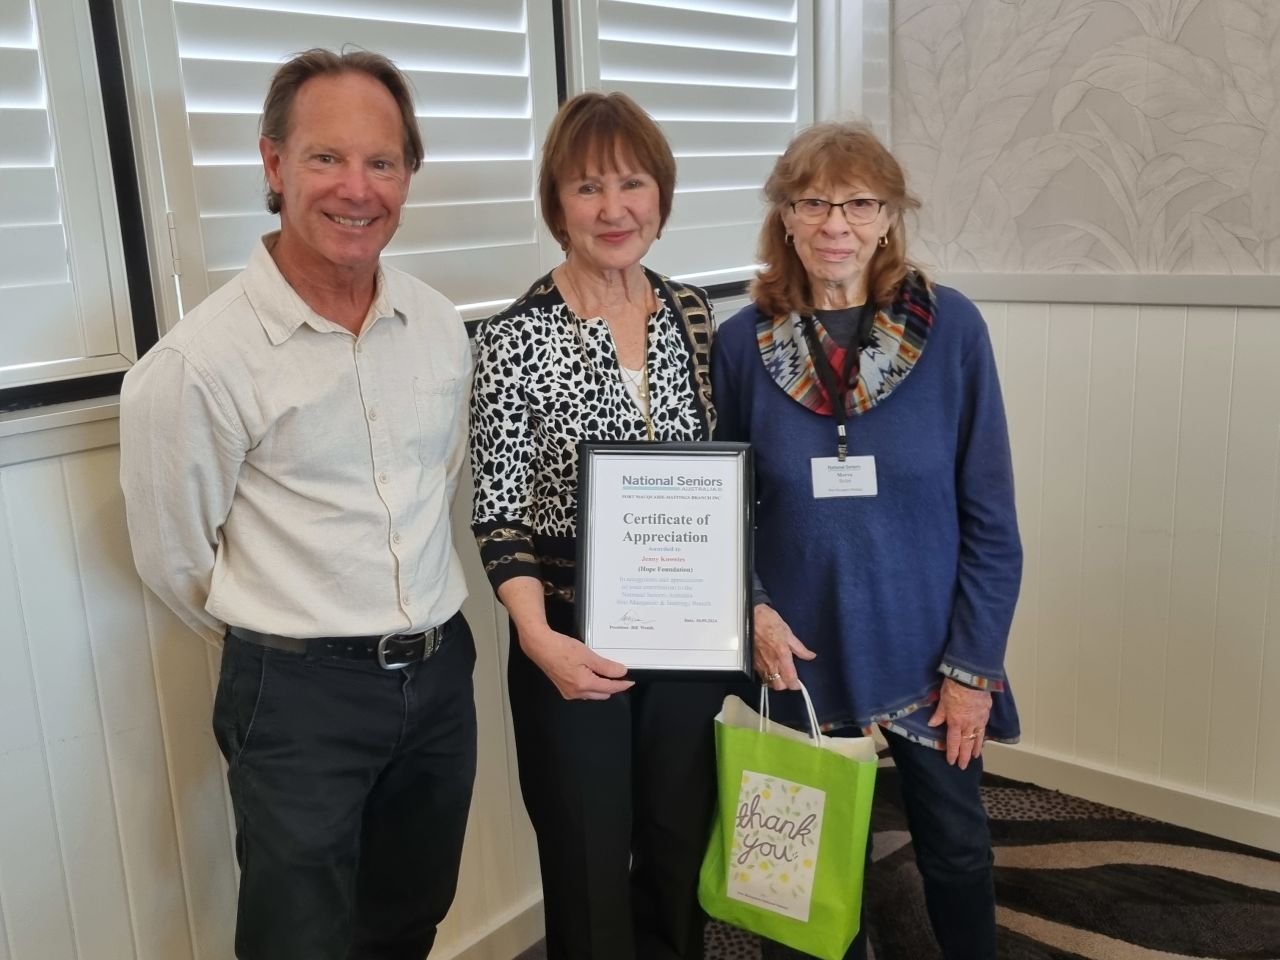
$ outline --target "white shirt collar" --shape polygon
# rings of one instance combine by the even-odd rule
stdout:
[[[243,288],[270,342],[277,346],[290,338],[300,325],[306,324],[318,332],[332,332],[340,327],[313,311],[283,276],[270,253],[279,236],[279,230],[263,236],[253,250],[243,275]],[[383,317],[397,317],[403,321],[407,321],[407,312],[398,308],[393,302],[381,264],[379,264],[375,282],[375,294],[362,331]]]

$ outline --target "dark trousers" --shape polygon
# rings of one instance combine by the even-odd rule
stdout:
[[[241,875],[235,944],[239,960],[423,960],[454,895],[476,763],[476,731],[472,684],[475,650],[469,627],[459,613],[446,625],[442,645],[429,660],[388,672],[373,662],[327,659],[269,649],[227,636],[213,716],[214,732],[226,761],[236,824],[236,847]]]
[[[723,700],[727,685],[715,682],[644,682],[605,701],[565,701],[537,666],[522,653],[513,632],[509,669],[509,685],[522,794],[537,836],[544,898],[548,960],[684,960],[702,957],[704,916],[696,900],[697,875],[705,852],[716,791],[713,720]]]
[[[885,734],[897,770],[918,868],[922,874],[927,911],[944,960],[996,960],[995,901],[989,828],[979,789],[982,771],[982,759],[971,761],[965,771],[946,763],[945,752],[916,744],[887,730]],[[862,929],[846,954],[846,960],[866,960],[865,912]],[[776,944],[765,944],[763,960],[781,960],[802,955]]]

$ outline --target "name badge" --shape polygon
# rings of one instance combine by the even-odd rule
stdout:
[[[811,458],[813,493],[815,498],[876,496],[878,492],[875,457],[869,456],[850,456],[841,462],[837,457]]]

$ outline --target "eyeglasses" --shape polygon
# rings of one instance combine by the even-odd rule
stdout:
[[[874,221],[887,201],[873,198],[855,198],[838,203],[816,198],[803,198],[790,203],[791,209],[803,223],[814,225],[826,222],[833,207],[841,209],[846,222],[852,225],[865,225]]]

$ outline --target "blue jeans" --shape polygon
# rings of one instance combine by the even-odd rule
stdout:
[[[990,835],[979,789],[982,771],[981,759],[971,761],[965,771],[947,763],[945,752],[919,745],[887,730],[885,734],[897,769],[918,868],[922,876],[928,914],[944,960],[992,960],[996,957],[995,906]],[[845,960],[866,960],[865,913],[863,927],[846,954]],[[780,960],[804,955],[776,944],[765,943],[763,960]]]

